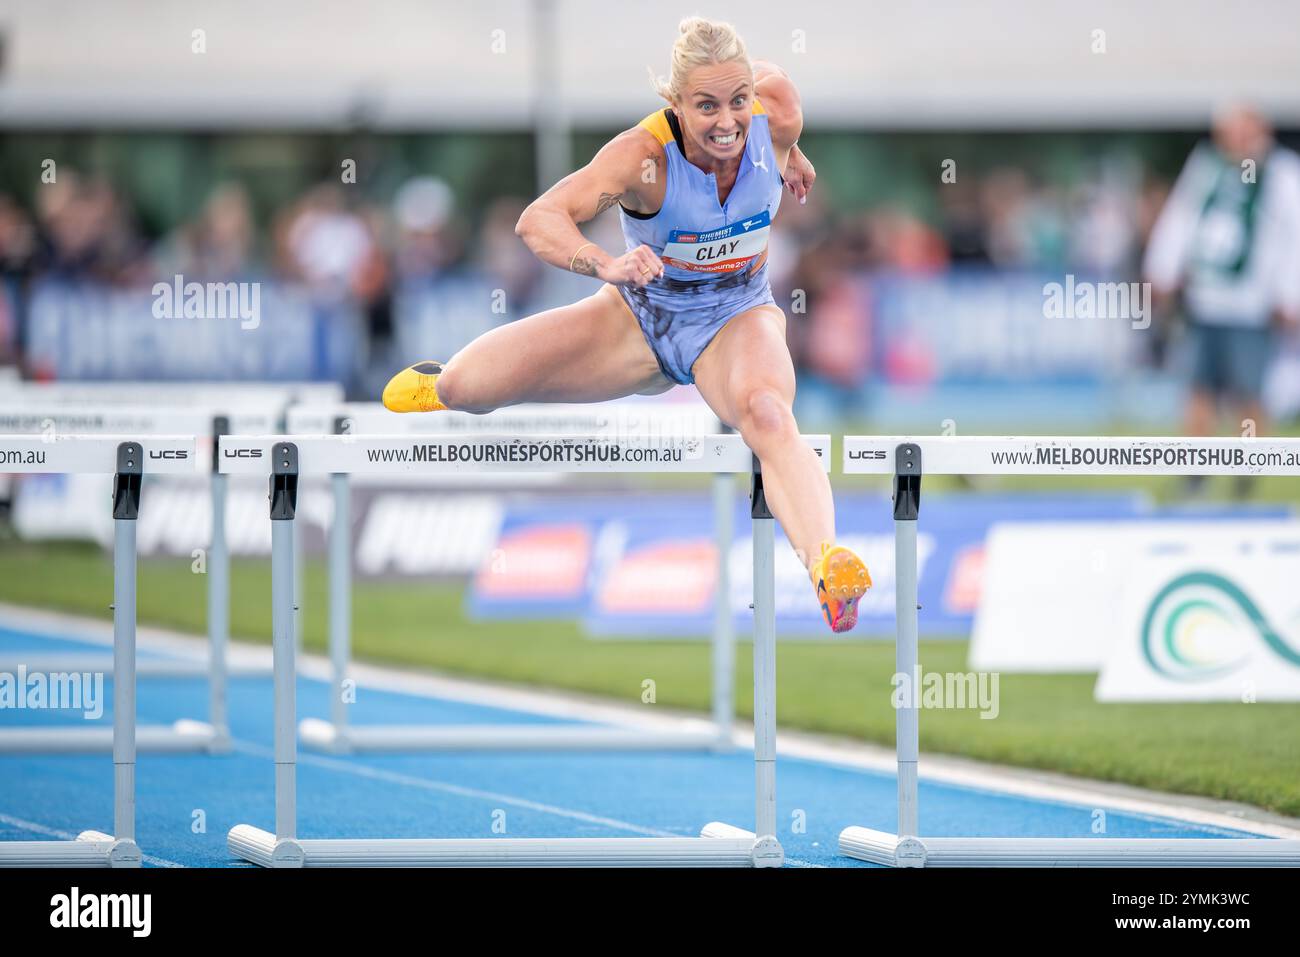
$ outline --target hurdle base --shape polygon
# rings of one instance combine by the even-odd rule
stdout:
[[[713,840],[747,840],[752,842],[752,852],[753,866],[757,868],[778,868],[784,865],[784,851],[776,837],[769,834],[757,839],[754,832],[720,822],[712,822],[701,828],[701,837]]]
[[[0,753],[111,753],[113,749],[113,727],[79,727],[63,725],[49,727],[0,729]],[[227,753],[232,749],[228,729],[215,727],[205,722],[183,719],[169,725],[141,725],[136,728],[136,747],[138,752],[159,753]]]
[[[263,867],[752,867],[778,867],[784,858],[774,838],[755,839],[752,833],[714,823],[704,829],[727,836],[688,838],[442,839],[314,839],[278,840],[274,834],[249,825],[238,825],[228,832],[228,848],[235,857]]]
[[[904,837],[864,827],[849,827],[840,832],[839,851],[846,856],[886,866],[913,867],[1300,867],[1300,839],[1234,838],[1217,839],[1019,838]]]
[[[668,750],[720,752],[735,748],[728,736],[721,734],[711,723],[681,730],[659,731],[584,725],[453,725],[434,726],[400,725],[348,725],[341,728],[327,721],[311,718],[299,722],[299,740],[304,747],[335,754],[394,751],[480,751],[503,750],[568,751],[629,751]]]
[[[142,855],[136,843],[129,839],[118,839],[110,835],[95,831],[84,831],[73,841],[18,841],[0,842],[0,868],[21,867],[122,868],[141,867]]]

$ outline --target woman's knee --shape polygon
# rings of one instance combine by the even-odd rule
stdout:
[[[797,431],[797,424],[793,415],[790,401],[776,387],[765,385],[746,388],[741,395],[741,417],[740,431],[752,445],[753,441],[765,441],[786,436]]]
[[[438,398],[449,410],[481,414],[492,410],[492,406],[485,404],[481,390],[475,390],[471,376],[467,375],[464,364],[453,359],[445,364],[436,384]]]

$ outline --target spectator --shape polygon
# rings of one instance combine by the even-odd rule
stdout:
[[[330,298],[356,295],[362,299],[367,292],[373,292],[373,276],[376,259],[382,258],[382,251],[370,223],[362,216],[347,208],[341,187],[327,182],[310,191],[290,214],[282,228],[283,248],[289,272],[308,283],[320,293]]]
[[[8,195],[0,194],[0,366],[15,364],[19,359],[21,305],[26,283],[36,265],[37,248],[35,231],[28,216]]]
[[[476,265],[494,290],[499,289],[504,292],[508,316],[516,318],[532,313],[543,275],[543,265],[528,249],[515,233],[515,225],[527,204],[524,200],[514,197],[504,197],[493,202],[488,209],[481,229],[476,257]]]
[[[979,192],[974,180],[969,177],[960,177],[955,182],[942,184],[938,190],[941,209],[942,232],[953,264],[967,264],[986,265],[990,262],[985,233],[984,223],[979,201]]]
[[[393,203],[393,212],[398,228],[396,256],[396,269],[400,279],[431,279],[452,266],[461,255],[461,242],[453,219],[454,199],[451,189],[442,180],[432,177],[417,177],[406,182],[398,191]]]
[[[1144,266],[1157,305],[1166,304],[1181,291],[1191,363],[1186,427],[1190,435],[1214,434],[1219,401],[1230,402],[1243,420],[1249,420],[1258,434],[1267,432],[1261,396],[1266,369],[1277,348],[1277,332],[1284,322],[1300,319],[1300,156],[1275,144],[1268,121],[1252,107],[1236,105],[1215,116],[1212,144],[1199,144],[1190,155],[1155,226]],[[1250,483],[1239,480],[1237,493],[1244,496]],[[1201,486],[1203,476],[1188,483],[1193,491]]]
[[[125,281],[145,281],[147,263],[145,246],[135,227],[134,216],[109,183],[101,179],[85,180],[72,169],[63,169],[55,182],[43,185],[37,194],[39,220],[48,270],[57,277],[72,280],[91,280],[110,283]]]

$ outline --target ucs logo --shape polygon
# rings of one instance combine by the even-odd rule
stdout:
[[[865,449],[861,450],[849,450],[848,457],[851,460],[870,460],[874,461],[885,460],[889,454],[886,450],[878,449]]]
[[[224,456],[230,458],[240,458],[251,459],[263,457],[263,450],[259,448],[226,448],[222,450]]]
[[[150,449],[148,454],[150,459],[159,460],[184,460],[188,458],[188,450],[176,450],[168,449],[154,450]]]

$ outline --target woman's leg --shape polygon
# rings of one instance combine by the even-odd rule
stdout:
[[[802,440],[792,410],[796,384],[794,369],[785,338],[785,316],[778,306],[766,303],[731,318],[692,366],[698,390],[719,418],[738,431],[762,463],[765,494],[773,515],[777,518],[806,568],[821,556],[821,544],[835,541],[834,510],[829,480],[815,452]]]
[[[437,396],[448,409],[480,413],[525,402],[597,402],[648,391],[662,391],[673,384],[665,380],[634,316],[614,287],[606,284],[591,296],[570,305],[549,310],[497,327],[478,337],[446,362],[437,380]]]

